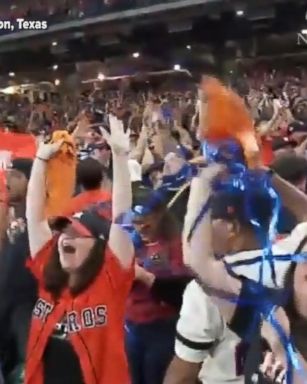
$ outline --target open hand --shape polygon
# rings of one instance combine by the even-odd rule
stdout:
[[[129,130],[124,131],[123,122],[113,115],[110,114],[109,116],[110,132],[106,131],[106,129],[102,128],[101,129],[103,136],[111,148],[113,153],[120,155],[129,153],[130,143],[130,134]]]
[[[267,352],[264,357],[263,363],[260,365],[259,370],[264,376],[265,378],[270,380],[270,382],[278,384],[285,384],[286,382],[286,370],[281,362],[277,360],[272,352]]]
[[[283,368],[287,369],[287,360],[286,351],[277,332],[270,322],[265,320],[262,325],[261,334],[265,339],[268,343],[273,354],[274,360],[278,361],[283,367]],[[276,319],[282,328],[285,335],[288,339],[290,336],[290,325],[289,320],[283,308],[279,307],[275,310],[275,315]]]

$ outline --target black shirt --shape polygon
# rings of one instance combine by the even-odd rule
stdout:
[[[62,321],[56,324],[54,331],[49,340],[43,357],[44,371],[44,384],[84,384],[79,358],[73,348],[73,347],[68,338],[68,330],[65,316]]]
[[[17,358],[22,362],[25,357],[27,338],[30,325],[32,310],[36,301],[37,291],[37,282],[26,266],[26,261],[30,254],[28,240],[28,235],[25,220],[20,218],[11,223],[7,231],[7,236],[0,257],[0,348],[6,348],[7,339],[12,339],[14,346],[17,350],[18,354]],[[9,355],[8,350],[5,355]]]
[[[267,307],[268,309],[274,305],[280,305],[282,300],[281,290],[263,287],[258,283],[245,278],[241,276],[242,286],[239,299],[243,304],[237,304],[235,313],[229,324],[229,328],[241,338],[249,342],[249,347],[245,362],[245,384],[252,384],[256,383],[261,384],[266,384],[268,383],[264,377],[259,372],[259,367],[263,360],[263,341],[261,338],[261,333],[262,317],[258,305],[265,300],[269,303]],[[258,288],[263,288],[260,295]]]

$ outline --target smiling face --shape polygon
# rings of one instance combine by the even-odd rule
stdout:
[[[149,214],[141,216],[138,216],[134,218],[133,223],[135,229],[139,234],[141,238],[144,242],[149,242],[156,241],[158,237],[160,223],[163,213],[160,211],[156,212],[153,212]]]
[[[63,231],[59,237],[58,242],[58,247],[60,263],[64,271],[71,273],[75,271],[82,266],[87,259],[93,246],[94,246],[95,240],[93,237],[81,235],[72,225],[68,225]]]

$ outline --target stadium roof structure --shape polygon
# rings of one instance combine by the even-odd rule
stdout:
[[[0,36],[0,85],[5,86],[5,82],[12,80],[8,74],[14,73],[18,82],[46,80],[51,81],[55,78],[66,78],[71,75],[76,74],[84,79],[102,73],[109,76],[127,75],[145,72],[151,70],[155,71],[171,69],[177,67],[186,68],[195,73],[205,70],[221,72],[227,64],[231,70],[232,62],[246,62],[262,59],[274,59],[274,56],[287,55],[291,58],[305,60],[307,44],[304,39],[304,31],[307,27],[306,13],[307,9],[306,1],[260,0],[241,1],[219,0],[172,0],[150,6],[69,22],[66,26],[54,25],[45,33]],[[86,74],[82,73],[88,62]],[[298,39],[300,33],[302,38]]]

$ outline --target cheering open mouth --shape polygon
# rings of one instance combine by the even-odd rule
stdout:
[[[76,252],[76,248],[74,246],[70,245],[66,244],[68,245],[63,245],[63,251],[66,253],[70,254],[74,254]]]

